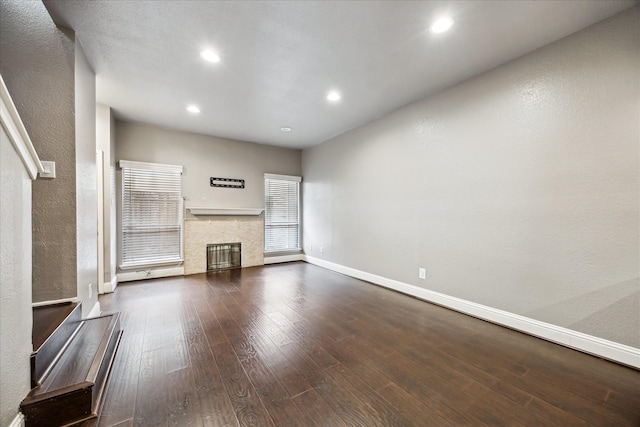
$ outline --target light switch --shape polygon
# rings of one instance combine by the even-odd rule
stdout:
[[[52,179],[56,177],[56,173],[55,162],[53,161],[43,161],[40,163],[42,163],[44,171],[39,173],[39,177],[41,178]]]

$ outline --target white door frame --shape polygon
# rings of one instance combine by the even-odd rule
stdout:
[[[98,287],[98,294],[105,294],[104,273],[104,152],[101,150],[96,150],[96,157],[97,183],[97,259]]]

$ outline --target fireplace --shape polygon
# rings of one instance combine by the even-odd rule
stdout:
[[[208,244],[206,248],[207,254],[206,258],[207,260],[207,272],[214,272],[236,268],[240,268],[242,264],[241,261],[241,243]]]
[[[208,245],[213,244],[224,245],[232,243],[241,243],[241,256],[240,263],[242,268],[263,265],[264,261],[264,222],[262,217],[258,216],[196,216],[185,219],[185,236],[184,243],[185,271],[186,275],[202,273],[207,273],[207,263]]]

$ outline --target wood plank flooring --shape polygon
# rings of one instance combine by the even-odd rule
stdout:
[[[302,262],[183,277],[120,284],[115,293],[99,297],[103,312],[120,311],[123,335],[98,426],[364,426],[435,426],[466,425],[551,426],[555,425],[640,426],[640,372],[559,346]]]

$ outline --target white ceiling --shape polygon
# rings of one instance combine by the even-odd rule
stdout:
[[[322,142],[422,98],[552,42],[636,4],[636,1],[531,1],[124,1],[44,0],[56,22],[74,29],[97,75],[97,100],[112,107],[118,119],[150,123],[180,130],[287,147],[305,148]],[[450,32],[436,35],[427,31],[432,20],[445,14],[456,21]],[[204,47],[216,50],[223,60],[216,64],[204,62],[198,54]],[[337,104],[325,100],[327,92],[333,88],[344,96]],[[186,111],[187,104],[196,103],[202,111],[197,116]],[[280,132],[282,126],[294,128],[290,133]]]

